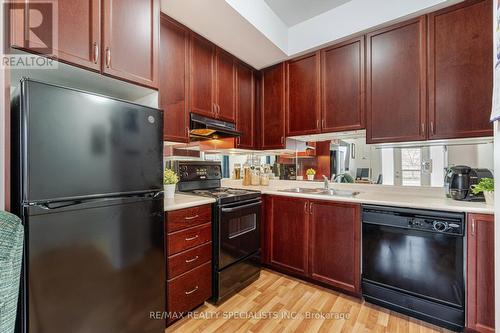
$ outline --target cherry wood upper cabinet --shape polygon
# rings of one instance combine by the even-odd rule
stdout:
[[[235,83],[236,76],[235,61],[233,56],[217,47],[216,56],[216,117],[226,121],[234,122],[236,116],[235,112],[236,92]]]
[[[255,129],[255,90],[254,73],[253,69],[239,62],[236,67],[236,123],[238,131],[242,132],[242,135],[237,140],[237,148],[250,149],[255,148],[255,137],[254,133]]]
[[[492,4],[491,0],[465,2],[455,6],[449,7],[429,15],[429,139],[446,139],[467,137],[492,136],[493,131],[492,125],[489,121],[491,110],[493,78],[492,67],[493,59]]]
[[[102,0],[104,5],[103,34],[103,59],[102,70],[105,74],[153,88],[158,88],[158,61],[160,8],[158,0]]]
[[[283,63],[261,70],[260,93],[260,131],[261,149],[280,149],[285,147],[285,64]]]
[[[320,97],[320,51],[291,60],[286,63],[287,70],[286,82],[287,80],[286,119],[286,134],[289,136],[320,133],[321,129],[320,118],[321,118]]]
[[[321,50],[322,104],[322,131],[327,132],[344,131],[362,129],[365,127],[365,70],[364,37],[361,37]]]
[[[468,227],[467,240],[467,320],[466,327],[475,331],[483,333],[495,333],[494,274],[494,215],[473,214],[469,214],[467,223]]]
[[[424,16],[370,33],[366,36],[367,40],[367,143],[377,143],[422,140],[426,139],[426,26],[426,18]]]
[[[191,32],[190,43],[190,112],[191,112],[211,117],[215,117],[215,100],[214,96],[215,88],[215,46],[210,42],[202,37]]]
[[[55,58],[60,61],[97,71],[101,70],[101,4],[100,0],[60,1],[48,0],[57,6],[57,35],[53,35],[52,31],[39,31],[38,34],[46,36],[56,37],[57,39],[51,41],[53,49],[52,51]],[[23,9],[14,11],[11,17],[11,46],[31,52],[38,53],[36,50],[48,46],[32,32],[28,33],[28,26],[36,26],[35,22],[32,21],[38,18],[30,16],[31,10],[26,12],[26,22],[22,17]],[[37,9],[37,1],[30,0],[25,2],[29,9]]]
[[[333,286],[356,294],[360,294],[360,205],[356,204],[324,201],[312,201],[310,204],[310,242],[309,267],[310,277],[314,279]]]
[[[159,63],[159,102],[160,108],[164,110],[164,141],[189,142],[188,125],[188,103],[187,99],[188,93],[189,37],[189,30],[175,21],[162,14],[161,18],[160,41],[160,51],[161,57]]]
[[[273,196],[266,202],[270,205],[265,207],[269,210],[268,220],[270,235],[270,241],[269,258],[270,264],[282,270],[303,276],[307,276],[308,263],[307,265],[308,241],[308,201],[303,199],[280,196]]]

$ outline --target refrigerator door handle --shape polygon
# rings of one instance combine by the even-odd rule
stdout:
[[[77,205],[83,203],[83,201],[77,200],[79,201],[74,201],[67,203],[56,205],[58,204],[44,203],[34,203],[29,205],[30,207],[34,207],[39,208],[46,210],[54,210],[62,208],[64,208]]]

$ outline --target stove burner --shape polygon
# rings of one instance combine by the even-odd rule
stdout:
[[[194,194],[215,197],[217,198],[234,196],[247,194],[249,193],[253,193],[253,192],[241,189],[223,188],[213,188],[215,189],[199,190],[195,190],[191,192]]]

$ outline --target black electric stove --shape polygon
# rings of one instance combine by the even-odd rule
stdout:
[[[217,304],[222,302],[257,279],[260,275],[260,223],[262,202],[260,192],[256,191],[221,187],[221,181],[222,175],[220,162],[202,161],[177,161],[174,167],[180,178],[177,188],[179,192],[213,198],[216,200],[213,209],[212,239],[213,243],[213,280],[212,301]]]

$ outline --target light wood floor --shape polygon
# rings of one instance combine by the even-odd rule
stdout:
[[[195,310],[191,318],[186,317],[180,320],[167,329],[167,333],[212,332],[305,332],[406,332],[410,333],[445,332],[449,331],[362,301],[358,299],[323,288],[268,270],[263,270],[258,280],[219,306],[214,306],[207,303]],[[266,315],[279,318],[261,318]],[[248,318],[241,318],[244,314]],[[234,317],[240,314],[240,318]]]

